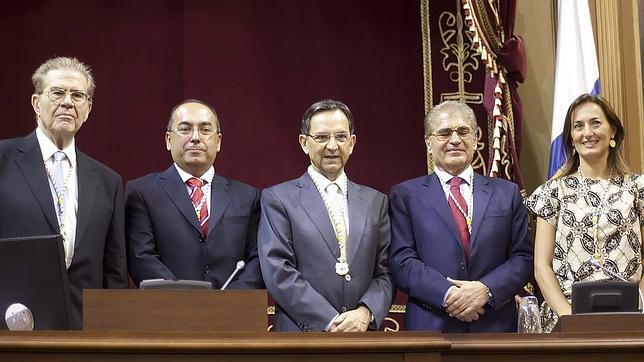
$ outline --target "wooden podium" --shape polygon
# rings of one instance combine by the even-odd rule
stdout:
[[[237,290],[165,289],[84,289],[83,294],[83,331],[174,332],[267,332],[267,290]]]
[[[644,315],[640,313],[595,313],[591,314],[564,315],[560,318],[553,329],[553,332],[644,332]]]

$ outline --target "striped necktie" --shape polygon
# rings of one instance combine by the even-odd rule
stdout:
[[[205,238],[208,233],[208,224],[209,214],[206,199],[202,189],[203,183],[200,179],[193,177],[185,181],[191,189],[190,197],[198,219],[201,229],[202,234]]]

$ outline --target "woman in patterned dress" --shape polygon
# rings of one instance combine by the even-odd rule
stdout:
[[[590,260],[595,259],[606,268],[633,282],[639,283],[640,289],[644,289],[644,280],[642,276],[642,235],[644,231],[644,176],[631,173],[625,163],[623,153],[624,131],[620,120],[605,99],[597,95],[584,94],[573,101],[566,114],[563,135],[564,148],[567,155],[567,161],[552,179],[537,188],[525,202],[528,209],[537,216],[537,225],[534,256],[535,277],[545,300],[541,307],[542,325],[545,332],[550,332],[561,315],[571,314],[570,298],[573,283],[581,281],[611,279],[608,275],[592,266]]]

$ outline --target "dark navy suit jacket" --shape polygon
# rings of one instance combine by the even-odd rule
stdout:
[[[76,149],[77,157],[78,199],[77,224],[73,260],[67,271],[69,280],[72,304],[72,327],[76,329],[82,328],[82,290],[102,288],[127,288],[126,256],[124,239],[123,198],[122,178],[107,167]],[[35,132],[25,137],[0,141],[0,238],[45,235],[54,235],[59,233],[59,227],[40,147]]]
[[[260,191],[248,185],[218,175],[214,177],[211,192],[211,205],[208,237],[203,239],[198,220],[185,186],[174,165],[162,172],[150,174],[129,182],[126,187],[126,236],[128,247],[128,260],[130,273],[137,284],[146,279],[182,279],[211,281],[214,288],[220,288],[234,269],[238,261],[243,260],[246,264],[245,268],[235,276],[228,288],[264,288],[257,256],[257,230],[260,212]]]
[[[391,259],[392,274],[398,287],[409,295],[405,320],[407,330],[439,330],[443,332],[512,332],[517,330],[517,315],[513,298],[531,278],[533,271],[533,249],[528,227],[527,212],[516,184],[501,179],[482,176],[475,173],[473,184],[473,222],[470,240],[470,260],[466,262],[456,226],[444,192],[437,176],[433,174],[406,181],[393,187],[390,192],[390,213],[392,226]],[[467,323],[448,316],[442,308],[443,297],[451,284],[445,277],[462,280],[479,280],[490,288],[493,297],[486,306],[486,312],[479,320]]]

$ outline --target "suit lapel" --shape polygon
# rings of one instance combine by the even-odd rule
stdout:
[[[191,202],[185,185],[182,181],[174,165],[173,165],[160,175],[159,183],[160,187],[164,190],[170,199],[185,218],[195,229],[201,233],[201,229],[193,206]]]
[[[18,167],[21,171],[26,182],[31,189],[41,208],[53,230],[59,230],[58,222],[51,192],[44,165],[42,158],[42,154],[35,132],[24,138],[24,143],[17,148],[23,153],[15,159]]]
[[[347,261],[350,265],[359,247],[365,227],[368,210],[360,186],[350,181],[348,183],[348,200],[349,222],[349,227],[348,250]]]
[[[222,217],[231,200],[232,196],[229,187],[229,181],[223,177],[215,175],[211,187],[210,217],[208,221],[208,228],[210,232]]]
[[[77,222],[75,243],[74,249],[77,250],[85,230],[91,218],[95,197],[96,183],[94,174],[95,170],[92,164],[87,156],[81,152],[76,148],[77,160],[77,164],[78,170],[77,174],[78,186],[78,201]]]
[[[433,208],[435,212],[444,224],[449,229],[458,245],[462,248],[460,237],[446,197],[439,179],[435,174],[432,174],[427,176],[423,184],[425,187],[422,193],[429,205]]]
[[[473,213],[472,230],[470,238],[471,253],[472,255],[477,244],[475,242],[481,224],[486,211],[488,207],[492,192],[491,188],[488,185],[489,181],[484,177],[474,172],[473,199],[474,208]]]
[[[299,195],[299,199],[305,211],[322,236],[329,249],[336,259],[339,257],[339,247],[331,221],[328,212],[319,192],[309,175],[306,172],[297,182],[297,186],[301,188]]]

